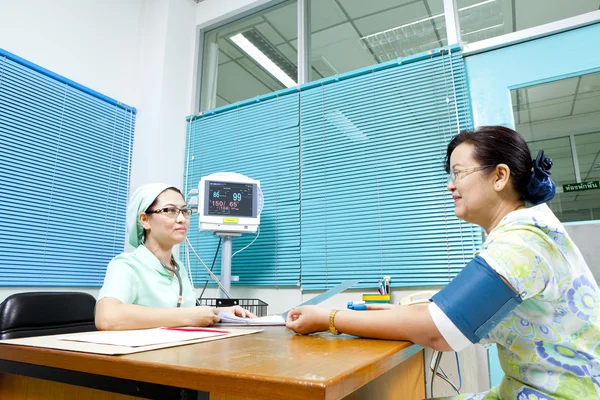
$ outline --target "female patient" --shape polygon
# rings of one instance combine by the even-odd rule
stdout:
[[[97,329],[104,330],[140,329],[167,326],[207,326],[219,321],[218,314],[220,310],[242,317],[254,317],[250,312],[238,306],[218,309],[213,307],[196,306],[196,296],[185,269],[175,258],[172,252],[173,246],[185,240],[190,223],[191,211],[187,207],[182,193],[176,188],[163,184],[148,184],[139,188],[131,197],[127,212],[127,235],[129,243],[137,249],[131,253],[123,253],[115,257],[108,265],[103,286],[99,293],[95,319]]]
[[[496,343],[504,377],[500,385],[489,392],[463,397],[477,399],[600,399],[600,291],[581,254],[551,210],[544,203],[554,196],[555,186],[549,178],[550,160],[543,158],[543,151],[533,163],[526,142],[515,131],[502,127],[483,127],[476,131],[459,133],[448,145],[445,168],[449,174],[448,188],[454,200],[456,217],[481,226],[488,234],[481,250],[456,278],[431,299],[428,305],[388,306],[389,310],[360,312],[348,311],[331,311],[317,307],[299,307],[288,314],[287,327],[302,334],[327,330],[374,338],[407,340],[438,350],[460,350],[474,343]],[[526,209],[525,201],[538,205]]]

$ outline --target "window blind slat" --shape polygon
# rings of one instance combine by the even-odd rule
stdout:
[[[0,285],[9,286],[102,286],[106,266],[111,258],[123,251],[125,228],[125,212],[129,182],[129,169],[135,122],[135,111],[21,59],[0,49],[0,149],[3,155],[0,161],[0,196],[3,202],[0,225]]]
[[[480,232],[455,218],[453,204],[446,188],[446,175],[442,167],[446,145],[451,136],[470,126],[470,106],[465,84],[456,85],[464,80],[464,68],[461,55],[455,53],[365,75],[358,79],[351,79],[301,92],[302,116],[302,288],[312,290],[325,289],[345,279],[358,278],[362,280],[360,287],[372,287],[384,275],[392,276],[394,286],[419,286],[446,284],[473,255],[473,251],[480,243]]]
[[[237,254],[232,260],[232,275],[239,275],[239,282],[231,282],[234,285],[283,286],[296,286],[300,278],[300,222],[299,153],[299,94],[286,96],[232,110],[226,113],[197,119],[188,125],[186,152],[186,174],[184,178],[186,191],[197,187],[201,177],[216,172],[233,171],[259,180],[266,200],[261,216],[260,236],[249,248]],[[192,218],[189,237],[195,250],[210,268],[219,239],[207,232],[199,232],[197,218]],[[203,285],[208,275],[192,253],[189,258],[195,285]],[[233,253],[249,244],[256,237],[251,234],[245,234],[232,240]],[[220,275],[221,259],[218,253],[213,272]],[[181,257],[185,256],[183,249]]]
[[[193,119],[188,125],[186,189],[196,187],[201,176],[220,171],[236,171],[260,180],[265,197],[265,209],[261,217],[261,235],[254,245],[233,259],[233,275],[240,275],[240,285],[302,285],[302,289],[317,290],[327,288],[345,279],[360,278],[362,287],[372,287],[383,274],[392,276],[394,285],[411,287],[444,285],[459,272],[481,242],[481,230],[456,219],[452,200],[446,189],[447,176],[442,169],[447,141],[461,129],[472,128],[470,102],[466,87],[464,62],[461,53],[444,54],[326,84],[268,100]],[[197,223],[193,222],[190,236],[205,261],[212,261],[217,242],[211,234],[197,231]],[[192,261],[196,284],[202,283],[207,274]],[[251,242],[252,235],[234,240],[234,252]],[[218,254],[214,271],[219,274],[221,260]]]

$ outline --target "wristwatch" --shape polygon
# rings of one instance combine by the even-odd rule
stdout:
[[[329,317],[329,330],[332,334],[339,335],[340,333],[335,327],[335,317],[336,313],[340,310],[331,310]]]

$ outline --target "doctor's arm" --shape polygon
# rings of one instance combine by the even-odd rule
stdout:
[[[97,303],[95,313],[95,319],[96,327],[100,330],[114,330],[143,329],[161,327],[192,326],[208,326],[219,321],[218,312],[217,308],[204,306],[196,307],[174,308],[153,308],[139,305],[125,304],[116,298],[108,297],[104,297]]]

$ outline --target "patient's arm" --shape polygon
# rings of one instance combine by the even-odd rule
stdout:
[[[397,340],[407,340],[420,345],[442,351],[453,351],[437,328],[431,317],[427,304],[416,304],[408,306],[394,306],[387,310],[375,311],[339,311],[335,316],[335,328],[340,332],[363,337]],[[329,310],[324,308],[311,306],[302,306],[289,312],[286,326],[296,332],[305,334],[314,332],[325,331],[329,330]]]

